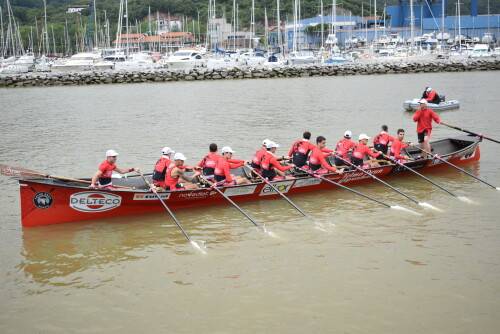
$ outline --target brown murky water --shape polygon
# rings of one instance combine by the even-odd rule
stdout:
[[[28,229],[20,227],[18,189],[15,181],[1,177],[2,197],[0,204],[0,333],[130,333],[145,332],[192,333],[276,333],[332,332],[339,333],[497,333],[500,326],[500,194],[469,178],[450,170],[431,173],[431,177],[459,194],[468,196],[476,202],[473,206],[460,202],[413,176],[389,181],[412,195],[442,208],[444,213],[422,211],[420,218],[386,210],[340,190],[292,197],[295,202],[313,216],[313,221],[302,219],[282,200],[248,203],[242,206],[280,237],[275,240],[258,231],[230,206],[177,212],[186,230],[197,240],[206,240],[208,254],[204,256],[192,250],[165,214]],[[462,109],[441,114],[446,121],[499,137],[500,73],[475,73],[266,80],[0,90],[0,161],[69,176],[90,176],[106,149],[113,148],[120,152],[119,165],[148,168],[157,160],[160,148],[166,145],[184,153],[192,164],[201,157],[211,141],[232,146],[238,157],[248,158],[263,138],[270,138],[282,144],[281,152],[306,129],[326,136],[332,146],[345,130],[375,134],[382,122],[392,129],[407,128],[411,139],[416,140],[410,115],[401,110],[402,101],[417,95],[428,84],[462,103]],[[466,167],[491,182],[500,186],[500,169],[497,158],[500,146],[485,141],[480,163]],[[377,184],[357,188],[388,202],[414,206]],[[436,138],[459,134],[439,126],[435,131]],[[325,232],[314,228],[314,222],[323,224]]]

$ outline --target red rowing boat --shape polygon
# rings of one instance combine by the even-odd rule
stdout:
[[[47,178],[32,178],[19,180],[20,189],[22,226],[27,227],[38,226],[141,214],[164,211],[164,209],[155,194],[150,191],[142,178],[136,177],[114,179],[113,184],[125,187],[111,190],[90,190],[85,183]],[[439,140],[432,143],[434,153],[454,164],[469,163],[480,159],[479,143],[482,139],[472,136],[462,136]],[[165,203],[173,210],[202,206],[224,204],[228,202],[216,191],[208,187],[199,189],[159,193]],[[279,195],[266,183],[258,180],[250,184],[220,188],[223,192],[235,202],[252,201],[264,199],[276,199]],[[288,195],[325,189],[335,189],[331,184],[308,174],[297,174],[294,179],[272,182],[280,191]],[[338,174],[324,174],[325,178],[347,185],[351,185],[371,180],[370,176],[356,170]],[[382,178],[394,175],[402,175],[408,173],[402,166],[387,164],[380,167],[369,169],[370,173]],[[410,161],[406,165],[414,169],[424,170],[444,165],[443,161],[433,158]],[[237,174],[250,176],[249,170],[243,168],[233,171]],[[421,151],[409,148],[408,153],[416,159]]]

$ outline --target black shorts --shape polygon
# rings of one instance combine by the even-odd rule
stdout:
[[[388,145],[379,144],[375,144],[374,146],[375,150],[380,151],[385,154],[387,154],[388,150]]]
[[[424,137],[429,133],[427,132],[429,131],[425,130],[419,133],[417,133],[418,137],[418,143],[423,143],[424,141]]]

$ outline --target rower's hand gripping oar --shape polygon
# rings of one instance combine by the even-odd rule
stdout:
[[[472,135],[475,136],[486,139],[487,140],[500,144],[500,141],[487,136],[481,135],[483,134],[478,134],[468,130],[455,126],[442,122],[438,124],[440,124],[456,130],[464,132]]]
[[[258,172],[253,168],[249,166],[249,169],[254,173],[267,184],[277,193],[284,199],[293,207],[300,213],[305,217],[307,217],[307,214],[305,213],[283,193],[274,185],[266,178],[265,178]]]
[[[384,202],[366,194],[344,185],[340,183],[324,177],[302,168],[297,168],[300,170],[312,176],[320,179],[326,182],[334,185],[343,189],[351,192],[357,195],[374,202],[384,207],[388,208],[408,212],[420,216],[420,214],[414,211],[399,205],[390,205]]]
[[[431,153],[417,146],[413,146],[416,148],[430,156],[450,166],[467,175],[498,191],[500,191],[500,187],[498,187],[476,176],[462,168],[450,162],[436,154]]]
[[[430,183],[438,188],[444,192],[460,200],[462,200],[463,196],[459,196],[435,182],[430,179],[422,174],[418,172],[414,169],[402,163],[393,157],[387,155],[383,153],[382,154],[383,156],[391,161],[396,164],[402,167],[418,176],[422,178],[426,181]]]
[[[185,230],[184,230],[179,221],[171,210],[160,196],[157,191],[155,187],[146,179],[142,172],[139,172],[141,177],[151,190],[156,196],[159,200],[163,206],[170,215],[174,221],[177,226],[185,237],[195,249],[199,250],[202,254],[206,254],[206,252],[197,242],[190,238],[190,237]]]
[[[369,172],[360,167],[355,165],[338,155],[334,155],[348,165],[352,167],[379,182],[388,187],[399,194],[416,204],[420,206],[438,211],[442,211],[442,210],[426,202],[421,202],[414,198],[410,196],[381,179]]]
[[[212,185],[210,189],[214,189],[216,191],[231,204],[241,213],[254,225],[265,233],[272,237],[278,237],[272,232],[267,230],[265,226],[265,225],[258,224],[254,219],[239,206],[228,196],[221,190],[218,187],[219,184],[216,182],[211,182],[208,180],[202,175],[198,176],[209,184],[211,184]]]

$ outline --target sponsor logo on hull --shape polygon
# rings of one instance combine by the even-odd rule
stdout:
[[[45,192],[39,192],[34,196],[33,201],[34,205],[38,208],[42,209],[46,209],[50,207],[51,206],[53,202],[53,198],[52,197],[49,193]]]
[[[308,186],[317,185],[321,183],[322,181],[322,180],[318,178],[312,177],[313,178],[308,178],[300,179],[296,180],[294,186],[293,184],[293,188],[307,187]]]
[[[147,200],[158,200],[158,198],[155,194],[147,193],[145,194],[134,194],[133,200],[138,200],[142,201]],[[171,193],[163,193],[165,194],[160,193],[158,194],[162,200],[166,200],[170,197]]]
[[[94,213],[95,212],[102,212],[111,210],[116,208],[121,205],[121,196],[114,194],[107,193],[103,192],[96,192],[88,191],[86,192],[81,192],[71,195],[70,200],[70,207],[77,211]]]
[[[206,191],[202,190],[203,191],[193,191],[183,192],[178,195],[179,198],[190,199],[200,199],[210,197],[218,193],[214,190],[210,191]]]
[[[257,186],[255,185],[253,186],[245,186],[239,187],[227,188],[225,189],[224,194],[228,196],[237,196],[253,194],[254,193]]]
[[[282,193],[286,193],[291,189],[293,184],[296,180],[287,180],[283,181],[273,182],[271,183]],[[277,194],[275,190],[269,185],[265,185],[262,189],[260,193],[260,196],[274,195]]]
[[[343,174],[343,177],[339,180],[336,182],[343,183],[360,180],[372,178],[370,176],[360,171],[354,171],[356,172],[351,172]],[[367,170],[370,174],[375,175],[380,174],[385,170],[382,168],[378,169],[372,170]]]

